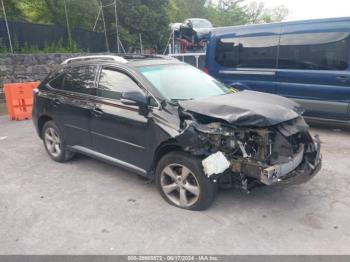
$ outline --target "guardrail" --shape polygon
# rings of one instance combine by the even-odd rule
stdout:
[[[177,54],[169,54],[169,56],[176,58],[182,61],[190,64],[200,69],[203,69],[205,66],[205,61],[206,53],[179,53]]]

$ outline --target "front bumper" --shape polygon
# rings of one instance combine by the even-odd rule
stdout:
[[[308,149],[302,147],[298,153],[292,158],[290,162],[283,164],[271,166],[264,169],[261,173],[260,178],[260,182],[266,185],[281,184],[290,184],[288,185],[305,183],[314,177],[320,170],[322,166],[321,145],[320,140],[317,135],[314,139],[313,144],[309,145]]]

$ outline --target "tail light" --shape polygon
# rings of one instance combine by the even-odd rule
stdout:
[[[208,68],[206,66],[203,70],[204,72],[208,74],[209,72]]]

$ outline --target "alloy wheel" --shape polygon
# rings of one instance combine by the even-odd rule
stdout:
[[[45,142],[47,149],[49,152],[53,157],[57,157],[60,155],[62,151],[61,146],[61,140],[57,132],[54,128],[49,127],[49,128],[46,129],[45,134]]]
[[[183,165],[177,164],[172,164],[165,167],[161,173],[161,186],[162,190],[168,199],[173,203],[178,206],[183,207],[189,207],[193,205],[198,201],[200,193],[200,189],[199,184],[197,180],[192,171]]]

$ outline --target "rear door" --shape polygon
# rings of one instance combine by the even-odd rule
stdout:
[[[326,22],[324,23],[314,23],[290,24],[283,27],[280,43],[277,76],[278,86],[277,90],[278,94],[294,99],[306,109],[305,116],[344,120],[349,120],[348,109],[350,98],[350,73],[349,69],[350,45],[350,22]]]
[[[59,121],[65,140],[68,145],[74,146],[79,145],[87,148],[91,147],[91,141],[89,131],[90,126],[91,112],[93,105],[91,101],[96,91],[95,80],[96,78],[97,66],[90,65],[88,66],[80,66],[68,69],[64,75],[63,85],[63,89],[54,101],[56,109],[55,113],[59,119]]]
[[[255,90],[261,92],[276,93],[276,76],[277,56],[280,30],[280,26],[263,25],[249,29],[237,29],[233,34],[224,36],[217,39],[215,55],[215,61],[218,72],[212,72],[210,69],[209,72],[219,78],[219,80],[233,87]]]

